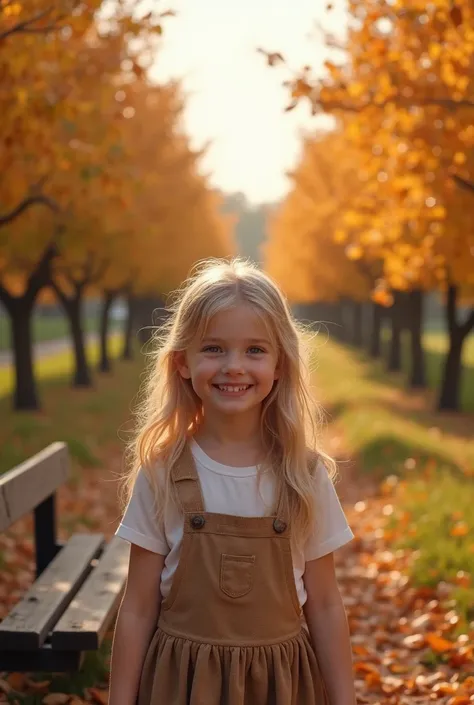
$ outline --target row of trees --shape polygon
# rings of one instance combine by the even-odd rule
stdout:
[[[354,316],[359,316],[359,305],[370,297],[374,303],[374,339],[378,336],[381,307],[386,307],[392,325],[391,369],[398,366],[400,331],[407,326],[412,332],[413,368],[411,378],[413,386],[425,385],[421,330],[424,293],[435,290],[444,293],[449,345],[439,397],[440,409],[459,409],[463,343],[474,327],[474,308],[462,317],[459,306],[471,302],[474,294],[474,235],[471,224],[474,201],[474,128],[471,121],[474,113],[474,45],[472,4],[464,0],[421,2],[410,0],[388,3],[371,0],[351,0],[348,4],[350,16],[348,37],[343,43],[327,35],[326,41],[342,60],[327,62],[324,78],[313,77],[309,66],[288,81],[292,97],[290,109],[301,100],[309,100],[314,114],[325,113],[334,116],[334,131],[306,141],[301,162],[292,177],[293,189],[272,225],[267,253],[267,265],[289,289],[294,300],[353,301]],[[284,60],[279,54],[268,54],[270,65]]]
[[[81,318],[84,297],[99,296],[103,299],[102,332],[102,365],[107,368],[106,333],[110,308],[117,296],[126,297],[133,313],[138,299],[149,303],[178,285],[197,258],[226,255],[233,251],[232,216],[221,216],[221,201],[200,171],[201,152],[192,149],[182,127],[183,99],[179,84],[151,85],[146,77],[147,69],[155,57],[164,18],[171,13],[143,10],[138,0],[109,3],[98,0],[31,0],[27,3],[8,0],[0,5],[0,100],[2,152],[0,158],[0,299],[11,320],[16,377],[14,404],[17,409],[39,408],[32,356],[31,317],[35,303],[55,294],[69,320],[75,355],[75,385],[90,385],[91,376],[86,356]]]

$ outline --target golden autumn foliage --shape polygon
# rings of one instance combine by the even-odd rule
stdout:
[[[419,301],[425,291],[439,291],[444,295],[446,324],[449,335],[449,350],[444,361],[439,400],[439,409],[458,409],[461,384],[463,343],[474,326],[474,307],[465,314],[459,312],[459,302],[469,304],[474,301],[474,238],[470,224],[474,200],[474,72],[474,7],[469,0],[438,0],[428,3],[417,0],[397,0],[388,3],[375,0],[348,0],[348,34],[341,40],[327,34],[327,45],[337,49],[338,60],[327,60],[324,75],[315,76],[309,65],[285,82],[289,91],[289,110],[302,100],[309,102],[313,114],[328,113],[334,118],[335,128],[353,161],[358,186],[341,205],[341,213],[332,235],[337,243],[345,243],[346,258],[366,266],[375,274],[372,297],[376,303],[392,307],[391,370],[400,365],[400,325],[404,325],[401,310],[403,300]],[[421,371],[421,304],[410,310],[413,343],[418,367]],[[307,246],[300,256],[312,260],[294,269],[315,268],[316,253]],[[326,269],[342,270],[340,260],[327,250]],[[283,56],[275,52],[266,55],[269,65],[286,63]],[[340,166],[331,161],[333,173],[339,173]],[[272,229],[293,227],[283,222]],[[422,373],[412,375],[412,379],[423,380]]]
[[[274,215],[269,226],[268,242],[265,249],[265,264],[267,269],[281,284],[293,302],[308,302],[319,300],[332,301],[347,297],[357,300],[368,299],[373,282],[370,265],[361,266],[359,254],[352,245],[347,245],[345,233],[342,229],[344,209],[357,196],[358,182],[353,153],[348,149],[343,137],[337,133],[323,133],[317,137],[305,140],[302,161],[291,175],[292,187],[290,194]]]
[[[338,44],[344,58],[340,62],[326,61],[326,74],[321,78],[313,77],[308,67],[288,82],[292,101],[309,100],[314,113],[329,112],[335,117],[347,140],[359,150],[359,178],[363,186],[358,199],[353,201],[345,217],[346,238],[354,253],[366,255],[368,238],[377,238],[383,251],[383,273],[388,286],[398,289],[446,287],[448,283],[461,287],[467,296],[471,295],[473,277],[472,256],[474,243],[469,223],[469,212],[472,208],[474,171],[472,117],[474,113],[474,7],[466,0],[425,2],[399,0],[394,3],[382,3],[375,0],[351,0],[348,4],[350,21],[347,39]]]
[[[170,12],[140,14],[141,2],[121,3],[102,17],[99,0],[68,9],[67,3],[52,5],[39,2],[26,6],[4,3],[0,18],[5,33],[19,21],[28,23],[23,30],[0,35],[0,110],[2,114],[2,173],[8,174],[0,190],[0,214],[10,212],[33,191],[55,206],[55,211],[34,205],[0,229],[0,277],[7,292],[20,295],[46,247],[53,241],[59,250],[55,259],[55,278],[66,291],[76,282],[120,288],[133,279],[136,290],[161,290],[175,285],[198,257],[227,254],[233,251],[228,221],[220,218],[218,201],[199,172],[199,155],[193,153],[181,128],[182,102],[179,86],[160,87],[148,85],[145,75],[157,37],[161,34],[161,19]]]

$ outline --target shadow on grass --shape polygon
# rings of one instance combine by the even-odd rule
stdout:
[[[390,399],[378,398],[377,403],[405,418],[408,416],[412,421],[429,429],[436,427],[440,432],[471,441],[474,435],[474,364],[464,364],[461,388],[461,398],[462,408],[460,412],[448,411],[438,411],[436,407],[438,388],[443,365],[444,353],[431,350],[426,350],[426,370],[429,386],[426,390],[407,388],[408,370],[408,357],[405,361],[406,366],[403,372],[390,372],[386,369],[384,359],[372,359],[364,350],[349,348],[353,356],[361,366],[361,372],[366,380],[401,390],[399,395],[394,394]],[[341,402],[329,410],[331,414],[340,415],[348,405]]]
[[[356,461],[357,465],[362,472],[370,473],[374,480],[381,480],[390,475],[409,477],[429,476],[433,472],[449,471],[456,475],[465,479],[458,465],[447,456],[428,450],[422,446],[402,441],[397,437],[386,434],[362,446],[358,451]]]

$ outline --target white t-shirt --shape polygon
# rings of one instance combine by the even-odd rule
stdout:
[[[224,465],[210,458],[196,442],[192,441],[191,448],[200,482],[206,511],[248,517],[270,515],[275,505],[275,483],[271,472],[264,472],[257,484],[257,467],[236,467]],[[153,502],[153,490],[145,473],[141,470],[137,477],[132,496],[116,534],[126,540],[158,554],[166,556],[161,583],[161,596],[166,597],[169,593],[174,573],[178,564],[183,534],[183,517],[173,501],[166,509],[161,523],[157,520]],[[347,543],[354,537],[348,524],[333,485],[324,466],[320,463],[315,472],[316,528],[305,544],[293,550],[293,564],[296,587],[301,606],[307,600],[303,580],[305,563],[330,553]]]

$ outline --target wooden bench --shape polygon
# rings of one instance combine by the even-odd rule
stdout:
[[[0,624],[0,671],[46,671],[59,672],[79,670],[85,652],[98,649],[118,609],[127,575],[129,550],[127,543],[115,536],[107,545],[103,535],[93,534],[75,534],[63,545],[58,544],[56,529],[56,490],[69,479],[70,465],[67,446],[63,443],[53,443],[41,452],[0,477],[0,531],[4,531],[24,515],[34,511],[34,524],[36,559],[36,580],[27,592]]]

